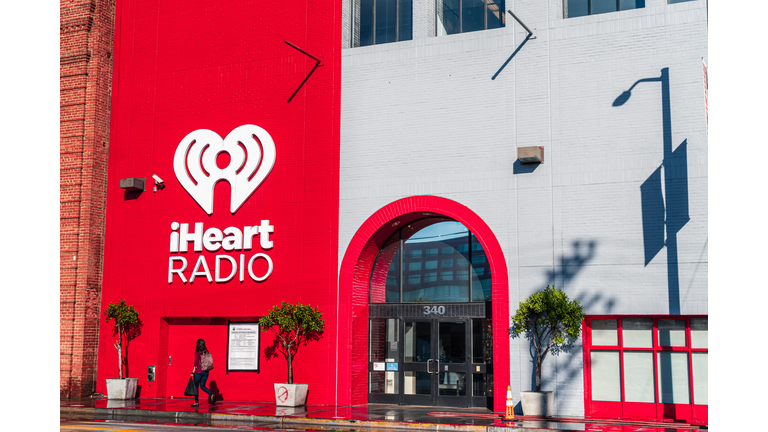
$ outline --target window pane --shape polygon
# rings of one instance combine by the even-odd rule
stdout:
[[[472,281],[472,301],[491,301],[492,291],[492,278],[490,268],[485,251],[475,236],[472,233],[470,241],[473,246],[471,255],[472,267],[471,277]],[[477,245],[478,248],[473,247]]]
[[[592,344],[600,346],[618,346],[618,327],[617,320],[613,319],[591,319],[592,333]]]
[[[370,392],[375,394],[377,393],[394,394],[398,393],[400,377],[397,372],[371,371],[369,374],[369,385],[368,387]]]
[[[398,41],[412,40],[412,0],[400,0],[399,13],[399,30]]]
[[[493,385],[492,374],[481,374],[475,373],[472,374],[473,380],[473,385],[472,396],[492,396],[492,387]]]
[[[621,10],[627,10],[639,8],[644,8],[645,4],[645,0],[620,0],[620,6]]]
[[[466,363],[465,322],[440,322],[438,325],[439,330],[438,349],[440,363]]]
[[[398,233],[388,241],[389,244],[382,248],[376,260],[375,267],[370,283],[370,303],[395,303],[400,302],[400,257],[401,249]],[[388,269],[385,274],[383,271],[384,268]]]
[[[374,0],[360,0],[360,46],[367,46],[373,44],[373,8]]]
[[[492,364],[493,350],[491,319],[472,319],[472,363],[481,363]]]
[[[681,319],[658,319],[659,345],[662,346],[686,346],[685,333],[686,329],[685,320]]]
[[[395,30],[396,24],[397,0],[376,0],[376,30],[375,43],[379,44],[391,42],[396,42],[396,34]]]
[[[425,362],[431,358],[430,326],[430,322],[406,322],[404,332],[404,360],[406,363],[417,362]]]
[[[442,30],[448,35],[460,33],[459,8],[459,0],[442,0]]]
[[[451,396],[465,396],[466,392],[465,373],[451,372],[439,372],[439,395],[444,396],[444,395]]]
[[[431,374],[428,372],[404,371],[404,394],[410,395],[415,394],[427,395],[431,394]]]
[[[691,342],[692,348],[708,348],[708,317],[704,317],[700,318],[690,318],[691,328]]]
[[[590,368],[592,392],[592,400],[599,401],[620,401],[621,396],[620,391],[620,370],[619,355],[618,351],[592,351],[590,354]]]
[[[567,18],[585,16],[589,14],[588,5],[588,0],[566,0]]]
[[[484,14],[485,6],[483,0],[462,0],[461,32],[470,32],[484,29]]]
[[[690,404],[689,391],[688,368],[688,352],[658,352],[658,385],[660,397],[660,403]]]
[[[487,3],[486,15],[487,23],[487,28],[491,29],[503,27],[505,22],[505,10],[504,6],[505,4],[504,0],[488,0]]]
[[[638,352],[624,351],[624,383],[625,401],[630,402],[647,402],[651,403],[655,402],[654,389],[653,352]]]
[[[652,333],[653,327],[653,318],[622,318],[622,328],[623,346],[626,347],[649,348],[653,347]]]
[[[597,14],[617,11],[617,0],[592,0],[592,14]]]
[[[693,381],[694,403],[700,405],[708,405],[708,356],[707,352],[693,352],[692,355],[693,363],[692,367]]]
[[[370,320],[370,362],[398,362],[398,319],[381,319],[378,318]]]
[[[403,302],[469,302],[469,281],[468,275],[469,262],[466,256],[458,251],[460,245],[468,245],[469,237],[467,228],[459,222],[447,221],[433,224],[414,232],[404,243],[404,252],[406,257],[403,264],[408,271],[404,274],[406,283],[403,288]],[[424,257],[440,257],[426,260],[421,264],[421,258],[410,258],[410,250],[424,250]],[[457,274],[453,271],[454,267],[464,273]],[[431,277],[422,277],[422,273],[429,273]],[[442,270],[436,275],[438,267]]]

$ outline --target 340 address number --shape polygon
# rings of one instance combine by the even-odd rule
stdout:
[[[432,315],[430,314],[439,315],[443,315],[445,312],[445,307],[443,306],[424,306],[423,309],[425,315]]]

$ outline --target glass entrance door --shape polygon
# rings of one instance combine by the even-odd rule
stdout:
[[[453,316],[411,318],[407,316],[394,318],[370,318],[369,385],[368,401],[372,403],[400,404],[429,406],[478,407],[490,407],[492,403],[493,373],[492,369],[491,320],[487,318],[457,317]]]
[[[468,354],[468,342],[471,336],[469,332],[468,320],[454,318],[449,321],[437,320],[403,320],[404,359],[403,364],[403,403],[411,405],[431,405],[464,407],[471,406],[471,401],[468,397],[466,378],[470,358]]]

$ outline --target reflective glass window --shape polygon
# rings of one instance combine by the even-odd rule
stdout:
[[[708,352],[692,352],[692,370],[693,382],[694,404],[701,405],[708,405]]]
[[[657,324],[659,336],[659,346],[686,346],[686,324],[684,319],[659,319]]]
[[[404,239],[403,247],[407,256],[410,249],[423,249],[427,257],[440,257],[425,262],[424,270],[408,272],[408,282],[403,289],[403,302],[469,302],[469,280],[456,277],[453,268],[469,269],[469,262],[463,254],[459,253],[457,249],[459,245],[468,243],[468,229],[456,221],[445,221],[429,225],[414,232]],[[433,270],[439,266],[438,277],[436,281],[427,281],[419,276],[425,270]],[[408,228],[419,225],[412,223]]]
[[[492,289],[492,281],[489,263],[485,252],[479,241],[474,234],[470,234],[470,239],[472,250],[469,258],[472,264],[471,268],[472,290],[472,301],[491,301]]]
[[[353,46],[364,46],[408,40],[412,40],[413,16],[412,0],[355,0],[354,7]]]
[[[437,0],[437,22],[438,26],[437,33],[438,36],[469,32],[502,27],[505,25],[505,15],[504,0]]]
[[[641,8],[645,8],[645,0],[564,0],[563,5],[566,18],[571,18],[597,14],[607,13]],[[670,0],[671,3],[677,0]]]
[[[685,404],[690,404],[689,392],[688,367],[688,352],[657,352],[658,382],[660,403]]]
[[[480,301],[491,301],[492,279],[489,261],[482,246],[476,237],[461,223],[443,218],[427,218],[412,223],[395,233],[387,242],[377,257],[370,281],[371,303],[459,302]]]
[[[708,348],[708,317],[703,317],[701,318],[691,318],[690,320],[691,342],[692,348]]]
[[[618,325],[616,319],[592,319],[592,345],[609,346],[614,346],[618,345]]]
[[[592,400],[599,401],[621,401],[620,378],[620,364],[618,351],[592,351],[590,357],[590,362],[592,393]]]
[[[636,318],[622,318],[622,327],[623,347],[649,348],[653,348],[653,318]]]

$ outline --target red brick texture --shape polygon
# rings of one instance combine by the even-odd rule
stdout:
[[[60,398],[90,396],[95,390],[100,296],[106,202],[107,158],[109,143],[109,128],[115,0],[60,0]]]

